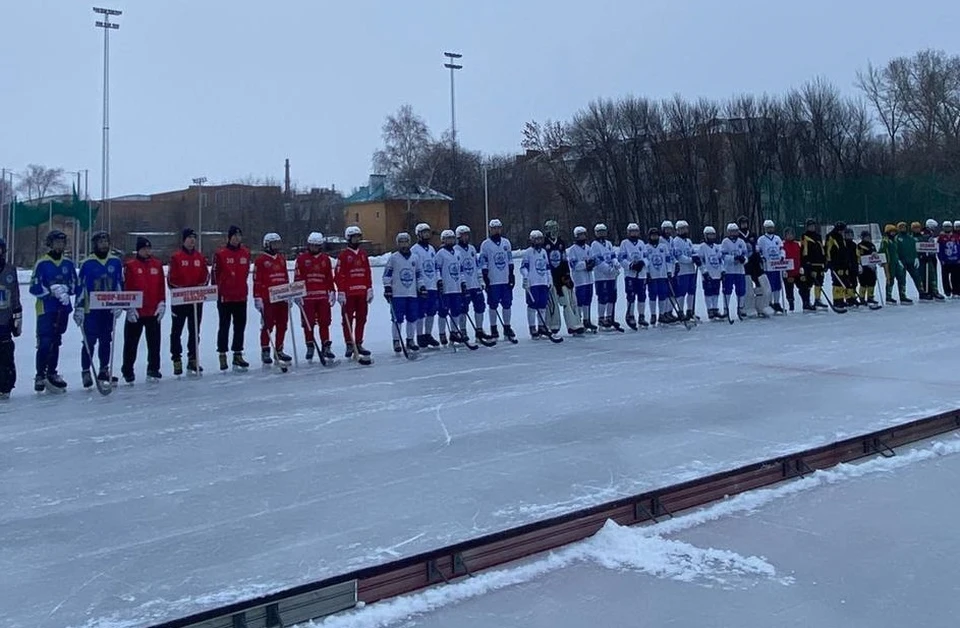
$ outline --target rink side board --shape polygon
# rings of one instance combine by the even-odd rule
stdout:
[[[197,613],[190,616],[153,625],[152,628],[272,628],[320,618],[352,608],[359,602],[370,603],[456,580],[482,570],[507,563],[590,537],[599,531],[608,519],[625,526],[654,522],[684,510],[705,505],[731,496],[804,476],[818,470],[875,455],[896,456],[894,448],[960,429],[960,408],[858,436],[632,496],[477,538],[376,566],[365,568],[264,596]]]

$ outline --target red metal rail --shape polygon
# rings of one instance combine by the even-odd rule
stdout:
[[[635,525],[757,488],[767,486],[871,455],[894,456],[893,448],[960,429],[960,408],[852,438],[606,503],[466,541],[377,566],[359,570],[156,625],[152,628],[272,628],[318,618],[353,607],[359,601],[369,603],[415,591],[590,537],[609,519],[621,525]]]

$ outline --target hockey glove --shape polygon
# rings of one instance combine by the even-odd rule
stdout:
[[[127,322],[132,324],[137,322],[139,317],[137,310],[134,307],[126,311],[126,318]]]
[[[631,263],[629,267],[631,271],[639,273],[643,270],[645,264],[642,260],[638,260]]]
[[[702,264],[702,260],[701,259],[698,255],[694,255],[692,258],[692,262],[695,266],[699,268]]]
[[[530,287],[530,283],[528,278],[524,277],[522,281],[522,286],[524,290],[524,291],[528,291]]]
[[[482,269],[482,278],[485,288],[490,288],[489,274],[487,269]]]
[[[50,287],[51,294],[61,302],[64,306],[70,306],[70,297],[68,288],[61,284],[55,284]]]
[[[437,290],[441,293],[443,293],[444,289],[443,287],[444,285],[442,280],[438,280],[437,283]]]
[[[385,299],[388,303],[392,302],[393,295],[393,291],[392,286],[385,286],[383,295]]]
[[[915,259],[914,262],[914,269],[919,269],[920,265],[919,259]]]
[[[460,285],[460,290],[462,294],[466,294],[467,292],[467,285],[465,282],[461,282]]]
[[[13,314],[12,325],[13,325],[12,332],[13,337],[19,337],[22,332],[22,312],[16,312]]]
[[[124,314],[124,310],[119,308],[117,309],[113,309],[112,312],[114,320],[115,321],[120,318]]]
[[[328,303],[331,308],[336,304],[337,300],[337,293],[331,290],[327,292]]]
[[[165,302],[161,301],[158,305],[156,310],[155,315],[158,321],[158,322],[162,320],[164,316],[166,309]]]
[[[427,298],[428,294],[428,291],[426,287],[421,285],[418,289],[418,294],[420,298]]]
[[[346,301],[346,294],[342,292],[338,292],[340,293],[337,293],[337,301],[342,308],[345,305]]]
[[[73,319],[75,323],[78,327],[82,327],[84,320],[84,314],[83,310],[78,308],[74,310],[73,315]]]
[[[565,276],[562,281],[564,287],[570,290],[574,290],[575,288],[574,284],[571,277],[569,276]]]
[[[515,278],[514,269],[512,265],[509,268],[509,274],[508,283],[511,290],[515,287]]]
[[[263,299],[258,297],[254,299],[254,301],[255,309],[262,314],[263,312],[264,306]]]
[[[592,272],[596,266],[596,262],[592,259],[588,259],[585,263],[587,273],[588,272]]]
[[[372,302],[374,298],[374,292],[372,287],[367,289],[366,302],[368,304],[372,303]]]
[[[737,255],[736,257],[735,255],[734,261],[739,264],[743,264],[747,261],[745,257],[741,255]]]

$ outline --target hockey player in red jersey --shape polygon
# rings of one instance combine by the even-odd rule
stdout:
[[[362,232],[358,226],[351,226],[344,230],[348,245],[339,255],[335,275],[335,280],[338,293],[338,300],[342,309],[344,336],[347,347],[346,358],[353,358],[355,350],[362,361],[369,361],[370,352],[363,347],[364,331],[369,305],[373,298],[372,279],[368,256],[361,248]]]
[[[332,320],[332,307],[337,298],[331,259],[321,248],[324,243],[323,233],[314,232],[309,235],[307,242],[307,250],[299,254],[296,260],[294,281],[306,281],[306,296],[302,299],[301,312],[301,320],[307,345],[306,360],[312,360],[317,349],[313,328],[318,326],[321,343],[320,351],[324,360],[334,360],[336,356],[331,352],[330,327]]]
[[[268,365],[273,363],[271,356],[271,333],[275,332],[275,338],[273,356],[282,367],[288,366],[292,359],[282,350],[287,329],[288,315],[288,305],[287,301],[270,302],[269,288],[290,283],[286,264],[286,260],[282,253],[282,243],[280,235],[272,232],[266,234],[263,239],[263,252],[255,259],[254,268],[253,289],[255,306],[261,317],[260,347],[262,364]]]

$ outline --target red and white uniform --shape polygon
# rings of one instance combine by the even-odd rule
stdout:
[[[297,257],[295,265],[294,281],[305,281],[307,293],[303,301],[302,314],[302,321],[305,337],[308,344],[315,343],[313,332],[313,327],[318,325],[321,342],[326,344],[330,339],[329,327],[332,321],[331,306],[336,297],[332,262],[329,256],[321,252],[315,255],[306,250]]]
[[[128,291],[139,291],[143,293],[142,307],[137,310],[139,318],[156,316],[158,305],[166,302],[166,288],[162,263],[157,259],[152,257],[144,259],[137,256],[127,262],[124,271],[124,289]]]
[[[263,252],[258,255],[254,263],[253,291],[254,298],[262,300],[262,322],[260,340],[261,349],[270,347],[270,332],[276,329],[275,345],[278,351],[282,349],[287,329],[288,311],[288,304],[285,300],[270,304],[269,288],[290,283],[285,258],[282,254],[274,254]]]
[[[362,344],[368,312],[368,302],[372,293],[372,278],[369,260],[367,254],[359,248],[345,248],[338,256],[335,276],[335,280],[337,289],[345,299],[342,303],[344,338],[346,343],[350,342],[349,325],[354,323],[354,337],[357,344]]]
[[[223,303],[246,302],[248,298],[248,282],[250,251],[244,246],[232,247],[228,245],[221,248],[214,255],[211,278],[213,284],[218,287],[219,301]]]
[[[205,286],[209,278],[209,274],[206,259],[196,248],[191,252],[181,248],[172,255],[169,266],[168,285],[172,288],[177,288]]]

